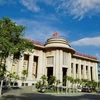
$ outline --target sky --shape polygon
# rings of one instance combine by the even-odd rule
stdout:
[[[25,37],[34,40],[39,41],[43,43],[45,43],[47,39],[52,37],[53,35],[53,33],[58,32],[58,37],[62,37],[67,39],[72,48],[73,48],[78,52],[84,54],[86,54],[97,57],[100,61],[100,0],[0,0],[0,19],[1,21],[2,17],[7,17],[11,19],[13,21],[17,23],[17,25],[21,25],[26,26],[25,35]]]

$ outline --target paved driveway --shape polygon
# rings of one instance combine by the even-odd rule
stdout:
[[[37,93],[30,90],[26,91],[28,90],[18,90],[20,89],[17,90],[7,91],[7,93],[4,93],[0,98],[0,100],[100,100],[100,95],[98,94],[88,94],[80,93],[74,94],[76,93],[72,94],[58,94],[54,93],[56,94],[51,94]]]

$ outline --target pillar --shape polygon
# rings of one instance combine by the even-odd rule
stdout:
[[[86,79],[86,61],[84,61],[83,70],[84,79]]]
[[[78,69],[78,78],[81,79],[81,60],[79,60]]]
[[[68,53],[68,72],[67,76],[71,76],[71,53]],[[71,85],[69,81],[68,83],[68,87],[72,86]]]
[[[11,72],[13,61],[13,56],[8,56],[6,65],[7,67],[7,71]]]
[[[89,62],[88,69],[88,79],[91,80],[91,75],[90,68],[90,64]]]
[[[37,73],[37,80],[41,80],[40,79],[43,74],[42,70],[43,72],[43,51],[41,50],[40,49],[39,54],[38,64]]]
[[[32,78],[33,72],[32,74],[33,70],[33,54],[30,54],[29,58],[29,62],[28,75],[28,80],[32,80]]]
[[[60,50],[60,60],[59,73],[59,78],[62,83],[62,77],[63,79],[62,74],[62,69],[63,57],[63,52],[64,51]]]
[[[59,78],[59,67],[60,63],[59,58],[59,50],[56,50],[55,55],[55,75],[58,80]]]
[[[24,58],[24,53],[21,58],[20,56],[19,63],[18,70],[18,74],[20,78],[22,75],[23,68]]]
[[[74,57],[73,68],[73,78],[76,79],[76,59]]]
[[[97,71],[95,63],[93,63],[92,70],[93,79],[95,82],[96,78],[96,69]]]
[[[98,82],[98,65],[99,64],[95,63],[95,78],[96,80],[94,81]]]
[[[43,54],[43,74],[47,75],[47,71],[46,64],[46,57],[44,51]]]
[[[68,53],[68,76],[71,76],[71,53]]]

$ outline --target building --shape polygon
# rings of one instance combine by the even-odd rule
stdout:
[[[70,45],[66,39],[58,37],[53,37],[55,38],[49,38],[44,45],[42,43],[33,41],[31,41],[35,43],[35,46],[33,50],[34,51],[33,53],[25,52],[22,57],[21,57],[14,61],[13,60],[11,56],[9,56],[7,61],[8,71],[12,72],[16,72],[20,77],[21,79],[22,75],[22,71],[25,70],[29,71],[26,79],[25,84],[29,86],[35,83],[39,80],[42,75],[46,75],[46,76],[50,77],[50,75],[53,75],[62,82],[65,75],[70,76],[72,76],[75,80],[75,78],[84,79],[95,80],[97,83],[98,79],[98,62],[97,58],[84,54],[77,53]],[[21,80],[18,81],[20,87],[23,81]]]

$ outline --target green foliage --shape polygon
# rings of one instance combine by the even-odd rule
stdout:
[[[23,70],[22,73],[23,76],[26,77],[28,73],[27,70]]]
[[[0,70],[0,80],[1,80],[5,79],[6,75],[6,74],[8,71],[6,69],[4,64],[2,64]]]
[[[15,54],[13,55],[19,54],[20,57],[22,53],[26,51],[32,52],[32,50],[34,46],[34,44],[29,40],[24,38],[24,35],[25,31],[24,31],[26,27],[25,27],[21,25],[17,25],[16,22],[13,22],[8,18],[3,17],[0,21],[0,69],[2,69],[3,73],[5,69],[6,70],[6,65],[5,67],[6,62],[6,58],[10,55]],[[4,62],[3,65],[4,65],[2,68],[2,62]],[[3,68],[4,66],[5,68]]]
[[[10,81],[14,81],[19,80],[19,76],[15,73],[17,72],[12,72],[14,73],[10,73],[6,76],[8,77]]]
[[[39,81],[36,83],[36,88],[38,89],[42,87],[42,83],[43,82]]]
[[[22,73],[23,77],[22,78],[23,81],[25,81],[28,73],[27,70],[23,70]]]
[[[56,80],[56,87],[61,83],[60,80]]]
[[[48,76],[45,75],[41,76],[42,84],[43,87],[46,86],[47,78],[47,77]]]
[[[56,78],[56,77],[51,75],[49,79],[48,80],[48,84],[51,85],[55,84]]]

